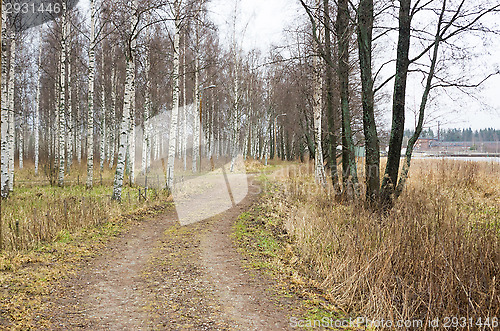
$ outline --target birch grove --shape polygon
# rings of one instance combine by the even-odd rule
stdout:
[[[36,180],[29,175],[33,167],[37,183],[65,187],[81,185],[94,190],[94,163],[99,165],[99,182],[105,186],[113,182],[113,199],[122,201],[122,191],[146,185],[146,177],[155,178],[156,186],[174,190],[174,183],[191,176],[198,176],[226,164],[232,172],[241,171],[236,165],[237,156],[242,153],[245,160],[256,159],[267,165],[282,160],[314,160],[315,178],[320,185],[330,185],[350,199],[356,196],[358,177],[367,183],[365,199],[375,207],[381,202],[388,206],[400,195],[408,176],[412,152],[425,128],[425,109],[435,87],[464,83],[458,77],[446,84],[440,74],[454,75],[442,64],[455,59],[448,57],[450,40],[456,35],[476,29],[475,21],[462,16],[463,9],[447,2],[431,13],[444,15],[434,37],[426,36],[409,17],[408,1],[391,29],[376,27],[373,1],[366,0],[351,4],[344,0],[298,0],[304,9],[296,28],[286,32],[289,43],[266,53],[250,49],[243,42],[246,28],[239,18],[237,0],[230,34],[224,37],[209,18],[210,3],[204,0],[176,0],[156,2],[154,6],[143,0],[91,0],[88,14],[86,8],[74,7],[61,16],[36,28],[20,32],[12,27],[5,12],[2,13],[1,96],[1,197],[8,198],[17,186]],[[373,36],[378,29],[391,33],[397,30],[401,53],[387,62],[397,64],[396,100],[392,100],[395,122],[390,134],[382,135],[379,123],[383,121],[383,107],[375,107],[385,86],[392,83],[393,75],[380,82],[386,71],[376,67]],[[426,91],[418,111],[419,126],[409,141],[403,171],[399,170],[405,108],[405,80],[417,72],[425,76]],[[386,146],[392,146],[385,177],[380,179],[380,152]],[[496,11],[497,7],[466,5],[478,10],[469,12],[480,22],[487,13]],[[411,54],[408,42],[422,37],[422,50],[414,50],[416,58],[407,63],[405,53]],[[367,162],[359,176],[356,161],[365,152]],[[399,20],[416,36],[399,30]],[[342,153],[342,174],[336,169]],[[202,161],[210,160],[211,167],[201,166]],[[428,9],[430,5],[423,3],[417,8]]]
[[[231,49],[226,52],[217,41],[217,33],[206,27],[211,24],[204,13],[205,1],[184,2],[175,1],[171,15],[160,17],[159,21],[173,21],[173,42],[169,44],[168,31],[160,31],[165,27],[151,18],[152,12],[139,1],[134,1],[131,7],[122,7],[106,0],[92,0],[88,20],[80,17],[73,8],[53,22],[36,29],[38,36],[36,49],[27,49],[34,56],[32,81],[34,95],[32,108],[13,106],[15,86],[16,41],[7,25],[3,24],[2,81],[2,95],[6,102],[2,103],[2,161],[2,185],[9,190],[14,188],[13,170],[14,158],[21,169],[27,158],[34,161],[35,172],[41,182],[45,181],[62,187],[81,183],[91,190],[94,186],[94,155],[99,154],[100,175],[105,177],[107,168],[114,172],[113,198],[120,201],[123,185],[144,183],[144,176],[155,166],[157,170],[161,159],[166,161],[162,187],[173,188],[177,157],[185,169],[190,164],[192,172],[200,172],[201,151],[209,157],[231,156],[233,171],[235,157],[241,148],[239,138],[240,134],[245,137],[245,149],[258,149],[258,134],[250,133],[252,126],[246,123],[240,129],[243,105],[251,94],[240,94],[246,72],[240,59],[236,69],[232,62],[228,68],[217,69],[223,57],[236,52]],[[113,12],[128,13],[127,25],[115,23],[105,27],[103,23],[118,19]],[[146,55],[137,57],[137,44],[140,39],[140,46],[145,45]],[[162,125],[158,125],[157,116],[164,116],[168,110],[172,110]],[[86,167],[86,175],[73,167],[83,163]],[[140,159],[140,174],[136,172],[135,158]],[[220,78],[209,78],[219,70],[223,70]],[[97,49],[103,53],[96,60]],[[224,86],[231,86],[229,91],[224,91]],[[2,196],[8,196],[7,192],[2,189]],[[212,90],[203,92],[208,85]],[[231,76],[229,83],[223,81]],[[136,62],[142,66],[136,69]],[[167,89],[173,93],[163,93]]]

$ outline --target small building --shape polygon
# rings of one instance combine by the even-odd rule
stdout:
[[[427,150],[432,148],[435,144],[437,141],[437,139],[431,138],[421,138],[416,141],[414,149],[417,150]]]

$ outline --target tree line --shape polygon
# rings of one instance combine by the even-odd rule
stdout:
[[[489,17],[498,12],[500,4],[487,0],[471,3],[464,0],[396,1],[298,0],[303,9],[301,20],[287,29],[285,44],[264,54],[259,50],[242,50],[238,27],[238,0],[233,15],[231,41],[224,43],[208,12],[209,1],[203,0],[90,0],[89,18],[77,7],[63,6],[63,14],[52,22],[21,32],[16,31],[6,15],[2,15],[2,97],[1,194],[5,199],[13,189],[15,164],[22,169],[26,160],[33,160],[36,173],[51,171],[57,173],[57,185],[63,186],[73,163],[86,164],[88,189],[93,187],[94,173],[109,167],[115,172],[113,198],[120,201],[125,175],[133,184],[138,174],[147,173],[156,162],[165,166],[165,187],[173,189],[177,167],[199,173],[201,158],[229,158],[232,170],[237,155],[263,160],[279,157],[285,160],[314,158],[315,176],[320,186],[332,185],[339,198],[350,199],[361,194],[363,186],[367,203],[375,207],[389,208],[403,189],[408,176],[413,149],[422,132],[427,106],[432,96],[449,89],[465,90],[479,85],[496,72],[486,71],[477,79],[453,68],[467,62],[470,46],[459,41],[467,38],[482,37],[494,32],[487,24]],[[404,125],[407,107],[408,81],[416,78],[421,81],[416,125],[411,133],[405,158],[400,158],[405,129]],[[385,170],[380,170],[380,142],[388,139],[389,150]],[[365,146],[365,169],[359,169],[354,152],[357,146]],[[383,115],[390,112],[392,120],[387,137],[383,127]]]
[[[148,173],[154,162],[165,163],[165,187],[173,189],[176,164],[194,173],[200,172],[200,157],[231,157],[231,168],[240,151],[257,158],[269,157],[268,116],[262,105],[264,84],[263,73],[255,69],[256,54],[244,55],[236,38],[230,47],[221,47],[217,29],[207,14],[207,0],[145,1],[103,1],[91,0],[88,17],[77,7],[69,9],[63,0],[63,14],[51,22],[25,31],[16,31],[5,14],[2,19],[2,101],[2,130],[2,197],[6,198],[14,189],[14,164],[22,170],[26,159],[33,160],[36,174],[51,172],[55,173],[57,185],[63,187],[73,164],[86,164],[87,172],[86,187],[92,189],[94,174],[108,167],[115,171],[113,198],[120,201],[125,175],[133,185],[138,173]]]
[[[492,128],[481,129],[477,130],[472,130],[471,128],[463,129],[456,128],[444,129],[440,129],[439,135],[430,128],[422,131],[421,138],[438,139],[438,135],[441,141],[454,142],[494,142],[500,140],[500,130]],[[412,130],[405,130],[405,136],[409,137],[414,134]]]

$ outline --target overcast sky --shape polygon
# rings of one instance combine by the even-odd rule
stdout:
[[[243,49],[247,51],[253,48],[259,48],[265,56],[270,46],[274,44],[283,44],[283,31],[291,25],[296,24],[298,17],[305,15],[303,9],[300,5],[298,0],[240,0],[238,11],[237,28],[237,38],[241,42]],[[436,113],[443,113],[442,118],[428,122],[429,127],[436,127],[439,119],[443,127],[460,127],[478,129],[488,127],[500,128],[500,77],[494,77],[482,86],[478,95],[483,104],[465,96],[456,95],[453,100],[444,96],[429,109]],[[219,27],[221,34],[221,39],[226,42],[231,39],[233,19],[235,4],[235,0],[213,0],[210,5],[211,17]],[[500,37],[495,50],[490,50],[492,54],[489,60],[500,68]],[[407,127],[414,127],[413,115],[410,111],[407,116]],[[410,96],[409,107],[418,103],[418,96]],[[386,115],[388,126],[390,122],[390,111]]]
[[[236,38],[245,52],[255,48],[260,49],[263,55],[267,54],[271,45],[284,45],[284,29],[294,25],[303,20],[305,13],[298,0],[239,0],[237,11],[236,32]],[[444,127],[459,127],[477,129],[489,127],[500,129],[500,76],[495,76],[483,85],[477,93],[479,102],[463,95],[453,95],[453,99],[446,96],[433,96],[437,101],[429,106],[429,113],[442,114],[440,117],[428,122],[427,126],[435,129],[439,120]],[[228,44],[232,38],[234,12],[236,0],[212,0],[209,5],[210,17],[219,26],[221,42]],[[495,64],[500,69],[500,36],[496,36],[496,42],[490,43],[484,53],[490,52],[487,62]],[[408,108],[415,108],[419,100],[419,95],[410,95],[408,99]],[[408,110],[406,127],[410,128],[414,127],[413,114]],[[390,124],[390,104],[382,107],[387,108],[386,117],[387,129]],[[80,7],[88,9],[88,0],[80,0]],[[410,94],[413,89],[410,83],[408,89]]]

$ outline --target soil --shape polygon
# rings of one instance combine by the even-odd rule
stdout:
[[[299,299],[279,296],[275,280],[257,271],[243,267],[244,256],[240,255],[231,238],[232,226],[239,215],[252,207],[259,197],[249,193],[241,202],[223,213],[203,221],[184,226],[179,224],[174,210],[162,216],[137,222],[115,239],[95,258],[78,267],[77,275],[66,279],[56,286],[50,298],[49,309],[39,313],[52,322],[48,329],[65,330],[81,329],[98,330],[288,330],[290,316],[296,316],[300,308]]]

